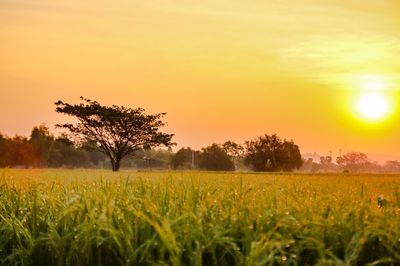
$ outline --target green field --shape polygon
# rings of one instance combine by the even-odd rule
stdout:
[[[0,263],[6,265],[220,265],[363,265],[400,265],[400,176],[388,175],[324,175],[183,172],[131,172],[111,173],[106,171],[50,170],[0,170]]]

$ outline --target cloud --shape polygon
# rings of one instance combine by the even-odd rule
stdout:
[[[338,82],[343,81],[352,75],[366,73],[374,73],[388,76],[395,80],[399,79],[398,71],[400,68],[400,38],[396,38],[392,36],[380,35],[358,34],[360,35],[352,35],[316,36],[308,41],[283,48],[280,52],[280,62],[294,71],[308,78],[326,83]]]

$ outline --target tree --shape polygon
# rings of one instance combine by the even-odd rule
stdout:
[[[332,157],[330,156],[321,156],[320,159],[320,164],[323,165],[330,165],[332,162]]]
[[[171,156],[173,155],[172,151],[168,148],[169,149],[147,149],[139,150],[135,152],[131,155],[126,158],[122,163],[123,166],[127,168],[146,169],[168,169],[170,166]]]
[[[10,139],[10,143],[9,147],[10,151],[10,165],[15,166],[23,166],[27,168],[32,166],[36,164],[35,152],[34,148],[27,138],[26,137],[18,136],[18,135]]]
[[[226,153],[230,156],[234,163],[235,167],[235,169],[239,169],[239,165],[243,158],[244,150],[243,146],[232,141],[226,141],[226,142],[222,144],[222,147]]]
[[[244,149],[242,146],[232,141],[227,141],[221,145],[224,150],[230,157],[235,158],[240,157],[243,155]]]
[[[159,131],[165,124],[161,119],[165,116],[165,112],[151,115],[147,115],[144,109],[140,108],[133,109],[122,106],[104,106],[97,102],[81,97],[83,103],[73,105],[59,101],[55,103],[56,107],[56,112],[68,115],[77,118],[78,122],[74,124],[69,123],[58,125],[57,126],[68,130],[73,134],[84,141],[87,140],[95,140],[101,151],[109,157],[113,171],[119,171],[122,159],[126,156],[138,150],[145,149],[162,145],[167,146],[175,145],[171,141],[173,134],[167,134]]]
[[[220,171],[231,171],[235,170],[235,167],[233,162],[229,156],[224,150],[222,147],[216,144],[213,144],[210,146],[202,149],[202,152],[200,156],[200,160],[199,164],[200,168],[207,170]]]
[[[187,161],[187,159],[184,152],[183,148],[179,150],[171,157],[171,161],[170,164],[173,170],[179,169],[178,168],[183,166]]]
[[[98,162],[92,160],[92,155],[97,153],[100,151],[96,150],[88,151],[86,145],[90,145],[86,142],[83,143],[84,147],[76,147],[74,143],[66,134],[63,134],[55,140],[49,157],[48,164],[51,168],[52,167],[83,168],[94,167],[98,165]],[[103,160],[105,155],[101,153]]]
[[[100,152],[99,146],[98,146],[96,141],[94,140],[86,140],[83,144],[82,142],[80,149],[81,149],[87,152],[91,162],[93,166],[97,167],[101,166],[102,167],[106,158],[106,156],[104,153]]]
[[[5,136],[0,133],[0,167],[6,167],[11,165],[11,153],[10,144],[11,146],[10,140],[9,138]]]
[[[359,152],[350,151],[341,156],[337,157],[336,161],[338,165],[339,165],[345,168],[345,170],[352,171],[357,171],[370,165],[370,162],[368,157],[366,154]]]
[[[50,133],[48,127],[47,127],[43,124],[41,125],[33,128],[31,135],[30,140],[29,140],[32,145],[36,155],[37,156],[36,161],[37,166],[43,166],[43,165],[47,166],[52,147],[54,142],[54,138]]]
[[[251,166],[254,171],[290,171],[300,168],[303,162],[301,156],[299,148],[293,141],[282,140],[275,134],[271,135],[265,135],[245,143],[245,148],[246,152],[245,157],[245,163]]]
[[[400,162],[396,160],[390,160],[385,162],[384,167],[385,171],[394,172],[400,172]]]
[[[170,164],[172,168],[172,169],[177,170],[175,169],[181,168],[192,169],[196,167],[196,165],[192,165],[192,159],[194,159],[194,163],[196,164],[198,158],[200,153],[197,151],[193,150],[189,147],[185,148],[182,148],[176,152],[176,153],[171,156]],[[191,157],[194,156],[194,158]]]
[[[279,150],[278,149],[277,164],[279,169],[285,171],[291,171],[295,169],[299,169],[302,166],[303,162],[299,148],[292,140],[290,141],[284,140]]]

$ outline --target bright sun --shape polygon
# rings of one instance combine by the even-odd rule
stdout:
[[[369,120],[375,121],[380,120],[384,118],[388,115],[389,111],[389,103],[387,98],[383,95],[379,93],[374,92],[370,92],[359,97],[357,104],[357,110],[362,117]]]

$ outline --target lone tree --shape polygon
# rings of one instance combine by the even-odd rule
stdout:
[[[95,101],[81,97],[82,103],[73,105],[59,101],[55,103],[56,107],[56,112],[78,118],[78,122],[74,124],[69,123],[63,124],[58,124],[57,127],[68,129],[71,133],[84,141],[92,140],[96,142],[100,150],[109,157],[113,171],[119,171],[121,160],[126,156],[138,150],[161,146],[161,145],[168,146],[175,145],[171,141],[173,134],[165,134],[158,130],[166,124],[160,119],[165,116],[165,112],[151,115],[147,115],[144,109],[140,108],[133,109],[122,106],[104,106]]]

